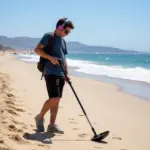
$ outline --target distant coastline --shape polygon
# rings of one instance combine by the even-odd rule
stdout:
[[[125,54],[129,53],[131,54],[142,53],[146,54],[146,53],[150,54],[150,53],[146,52],[142,52],[134,50],[126,50],[118,48],[111,47],[105,46],[96,46],[86,45],[76,41],[68,42],[67,43],[67,47],[69,52],[72,53],[76,52],[81,53],[79,52],[86,53],[118,53],[125,53]],[[17,37],[11,38],[4,36],[0,36],[0,44],[2,44],[6,46],[8,46],[14,49],[20,50],[20,51],[24,50],[29,51],[33,51],[35,47],[38,43],[40,40],[40,38],[24,37]]]

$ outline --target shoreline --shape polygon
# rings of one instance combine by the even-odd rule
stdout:
[[[71,67],[71,71],[72,71],[74,76],[83,78],[87,78],[96,80],[96,81],[110,84],[116,86],[117,89],[122,92],[127,94],[132,95],[136,97],[140,98],[147,101],[150,101],[150,94],[146,93],[147,92],[143,93],[138,93],[142,91],[138,91],[141,90],[143,89],[139,86],[138,88],[136,87],[135,86],[141,84],[145,85],[144,86],[143,88],[146,88],[146,91],[149,91],[150,87],[150,84],[147,82],[141,81],[137,81],[126,79],[113,78],[104,76],[95,75],[91,75],[87,74],[74,71],[74,69],[77,69],[77,67]],[[142,94],[149,94],[147,95],[140,95]],[[134,87],[129,87],[132,86],[133,86],[134,85]],[[133,91],[136,89],[137,91]],[[84,77],[81,76],[83,75]]]

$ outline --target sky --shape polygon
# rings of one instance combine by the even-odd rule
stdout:
[[[30,37],[42,37],[44,33],[54,31],[56,23],[61,17],[66,17],[74,23],[75,29],[66,37],[66,41],[77,41],[88,45],[105,46],[109,46],[124,49],[131,50],[146,51],[150,52],[150,41],[149,43],[150,35],[150,0],[86,0],[24,0],[0,0],[0,34],[9,37],[27,36]]]

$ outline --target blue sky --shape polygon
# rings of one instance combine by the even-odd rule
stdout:
[[[73,22],[75,26],[75,30],[65,39],[68,41],[78,41],[85,44],[90,45],[111,46],[129,50],[150,51],[150,41],[149,43],[150,35],[150,0],[86,0],[62,0],[58,1],[46,0],[1,0],[0,3],[0,35],[4,35],[10,37],[23,36],[36,37],[40,37],[46,32],[52,31],[55,29],[55,25],[58,19],[64,17],[68,17]]]

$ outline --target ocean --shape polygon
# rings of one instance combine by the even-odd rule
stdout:
[[[142,98],[146,100],[150,100],[150,54],[103,54],[96,52],[98,53],[71,53],[67,55],[67,60],[70,71],[73,75],[82,77],[87,78],[91,78],[104,82],[110,83],[119,86],[122,91]],[[39,60],[39,56],[35,55],[32,55],[20,54],[17,58],[23,61],[35,63]]]

